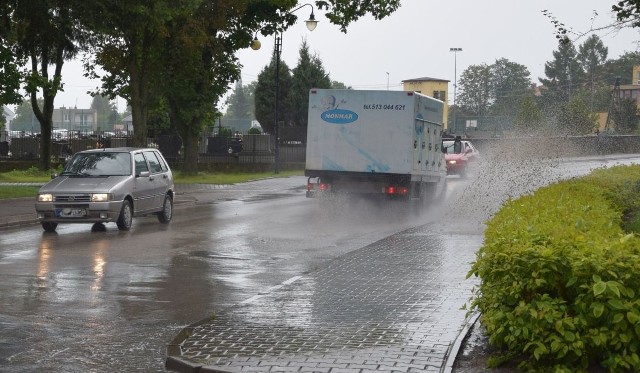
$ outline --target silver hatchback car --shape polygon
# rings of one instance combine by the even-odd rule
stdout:
[[[40,188],[35,206],[38,218],[46,232],[52,232],[56,230],[58,223],[98,223],[115,222],[120,230],[130,230],[133,216],[156,214],[161,223],[170,223],[173,214],[174,182],[172,173],[165,159],[157,149],[149,148],[107,148],[82,151],[75,154],[67,163],[62,173]]]

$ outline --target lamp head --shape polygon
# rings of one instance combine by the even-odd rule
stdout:
[[[315,18],[315,16],[312,9],[311,15],[307,21],[305,21],[307,27],[309,31],[313,31],[317,26],[318,22]]]
[[[257,36],[255,36],[253,40],[252,40],[250,45],[251,49],[255,50],[259,50],[261,47],[261,43],[257,38]]]

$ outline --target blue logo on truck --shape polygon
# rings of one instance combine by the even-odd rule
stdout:
[[[326,122],[330,123],[339,124],[348,124],[353,122],[358,119],[358,115],[354,112],[349,110],[339,109],[333,109],[321,113],[321,119]]]

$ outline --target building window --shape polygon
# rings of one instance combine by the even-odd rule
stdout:
[[[439,91],[433,91],[433,98],[437,99],[441,99],[439,97]]]
[[[445,91],[440,91],[440,96],[439,96],[440,98],[439,99],[443,101],[446,101],[446,96]]]

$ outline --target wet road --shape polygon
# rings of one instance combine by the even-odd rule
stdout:
[[[154,217],[136,219],[131,232],[120,232],[111,224],[105,232],[91,232],[89,225],[60,226],[57,234],[44,234],[39,226],[1,230],[0,235],[0,371],[49,371],[53,372],[120,371],[163,372],[166,344],[185,326],[259,294],[295,276],[322,268],[327,261],[405,229],[436,221],[441,222],[438,228],[452,234],[481,235],[483,221],[495,211],[503,200],[559,178],[582,174],[604,162],[583,160],[566,163],[551,161],[541,165],[512,168],[482,166],[468,179],[450,178],[445,204],[420,217],[380,206],[358,203],[328,208],[304,197],[304,190],[289,188],[294,184],[304,185],[306,179],[271,180],[256,184],[259,192],[244,191],[240,197],[229,196],[226,201],[177,210],[174,221],[167,226],[160,225]],[[619,160],[605,160],[605,164],[618,164]],[[281,192],[268,193],[269,187]]]
[[[160,225],[155,217],[138,218],[130,232],[121,232],[112,224],[107,224],[105,232],[91,232],[91,225],[60,225],[56,234],[44,233],[39,225],[3,230],[0,235],[0,371],[50,371],[54,372],[119,371],[164,371],[165,346],[183,327],[252,297],[299,274],[315,270],[331,259],[421,222],[414,216],[407,218],[403,211],[391,211],[364,203],[351,205],[349,209],[331,209],[305,198],[302,188],[288,189],[286,193],[269,193],[268,188],[285,189],[293,185],[304,185],[306,178],[284,181],[272,180],[259,183],[255,192],[244,190],[235,197],[233,191],[211,191],[207,193],[227,193],[229,200],[177,210],[171,225]]]

